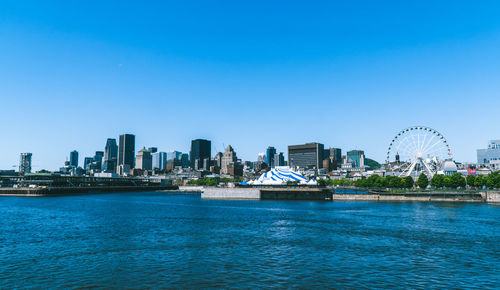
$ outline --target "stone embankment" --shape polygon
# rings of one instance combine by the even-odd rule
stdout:
[[[357,201],[401,201],[434,202],[482,202],[486,201],[486,193],[449,192],[416,192],[418,193],[409,192],[407,193],[380,193],[358,194],[333,194],[332,200]]]
[[[99,186],[97,187],[45,187],[23,188],[0,188],[0,196],[60,196],[77,194],[100,193],[125,192],[139,192],[154,191],[179,190],[179,186]]]
[[[492,203],[500,203],[500,192],[487,192],[486,197],[486,201]]]
[[[201,196],[204,199],[250,199],[257,200],[261,198],[260,193],[260,189],[256,188],[230,188],[208,187],[204,187]]]

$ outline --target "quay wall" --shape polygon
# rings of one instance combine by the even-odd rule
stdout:
[[[96,187],[46,187],[24,188],[0,188],[0,196],[54,196],[58,195],[60,196],[76,194],[99,193],[126,192],[140,192],[149,191],[172,190],[178,190],[179,186],[100,186]]]
[[[226,188],[208,187],[204,187],[201,196],[204,199],[244,199],[257,200],[261,198],[260,189],[256,188]]]
[[[496,203],[500,203],[500,192],[487,192],[486,196],[487,196],[486,200],[487,202]]]
[[[325,188],[302,188],[296,189],[292,188],[288,189],[282,189],[278,188],[274,189],[270,188],[264,188],[260,190],[261,194],[261,199],[266,200],[324,200],[322,201],[331,199],[331,195],[333,194],[333,190]]]
[[[387,193],[383,194],[382,193],[378,194],[374,193],[370,194],[332,194],[332,200],[345,201],[404,201],[431,202],[484,202],[486,199],[486,194],[482,193],[472,194],[456,193],[452,192],[446,193],[431,193],[419,193],[415,194],[411,193],[405,194],[391,194]]]

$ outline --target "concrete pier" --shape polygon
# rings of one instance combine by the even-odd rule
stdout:
[[[200,196],[204,199],[234,199],[257,200],[326,200],[330,199],[333,192],[331,189],[321,188],[228,188],[206,187]]]
[[[261,197],[260,193],[260,189],[256,188],[227,188],[209,187],[205,187],[201,195],[202,199],[242,199],[259,200]]]
[[[407,193],[380,193],[358,194],[332,194],[332,200],[342,201],[407,201],[411,202],[415,201],[420,202],[486,202],[486,194],[484,193],[449,192],[416,192],[418,193],[409,192]]]
[[[486,195],[486,201],[492,203],[500,203],[500,192],[487,192]]]
[[[333,190],[325,188],[309,188],[264,188],[260,190],[262,200],[328,200],[332,198]]]
[[[58,195],[60,196],[77,194],[100,193],[123,192],[137,192],[169,190],[178,190],[179,186],[94,186],[92,187],[38,187],[30,188],[26,187],[20,188],[0,188],[0,196],[54,196]]]

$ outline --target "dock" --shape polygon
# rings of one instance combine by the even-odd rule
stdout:
[[[26,187],[14,188],[10,187],[6,188],[0,188],[0,196],[58,196],[82,194],[99,193],[128,192],[137,192],[178,190],[179,186],[168,185],[170,186],[104,186],[72,187]]]

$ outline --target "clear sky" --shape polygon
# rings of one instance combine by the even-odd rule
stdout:
[[[489,139],[500,138],[500,3],[496,1],[187,1],[4,1],[0,4],[0,169],[8,169],[18,164],[19,152],[32,152],[34,169],[58,169],[73,149],[80,151],[80,161],[105,147],[106,138],[129,132],[137,136],[136,150],[146,146],[155,146],[163,151],[176,150],[188,152],[191,138],[208,138],[218,151],[230,143],[243,160],[254,160],[269,144],[286,153],[286,145],[315,141],[346,150],[363,149],[368,157],[383,162],[389,142],[398,131],[411,125],[425,125],[440,131],[448,140],[456,161],[476,161],[476,148],[485,148]]]

